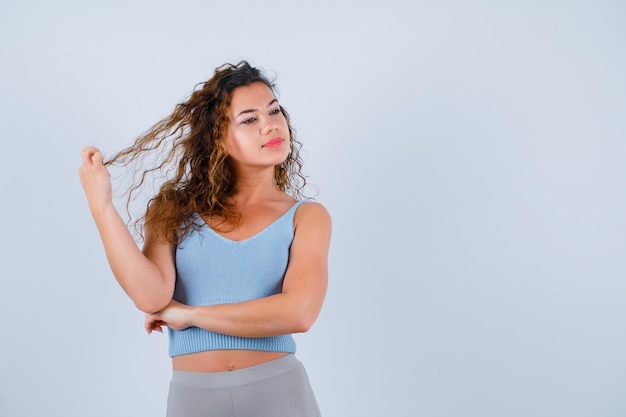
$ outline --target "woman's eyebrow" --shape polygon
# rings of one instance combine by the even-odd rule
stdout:
[[[238,113],[236,116],[237,117],[241,116],[243,114],[247,113],[251,113],[256,111],[259,109],[246,109],[248,110],[244,110]],[[268,103],[267,107],[271,106],[273,104],[278,101],[275,97],[273,100]]]

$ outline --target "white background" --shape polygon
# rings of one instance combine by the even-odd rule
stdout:
[[[220,64],[245,59],[276,74],[282,103],[289,111],[306,153],[306,173],[334,218],[330,290],[321,316],[310,333],[298,336],[299,358],[305,363],[325,417],[427,416],[431,417],[626,416],[626,28],[626,6],[620,1],[387,1],[383,2],[119,1],[0,1],[0,116],[2,197],[0,271],[0,416],[163,416],[170,373],[166,335],[145,336],[142,317],[111,276],[77,177],[81,146],[95,143],[109,156],[167,114]]]

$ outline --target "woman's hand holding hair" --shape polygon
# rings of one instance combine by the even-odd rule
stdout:
[[[85,146],[81,152],[82,164],[79,170],[79,176],[84,190],[86,194],[89,206],[92,213],[103,209],[108,204],[112,204],[112,188],[110,179],[110,175],[103,163],[103,155],[96,147],[90,146]]]

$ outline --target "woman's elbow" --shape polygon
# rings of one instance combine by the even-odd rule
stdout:
[[[171,301],[171,297],[168,298],[164,297],[155,298],[151,299],[146,298],[142,299],[133,300],[136,307],[141,311],[149,314],[158,312],[165,308],[169,303]]]
[[[317,312],[303,311],[295,318],[293,325],[294,327],[294,333],[303,333],[308,332],[315,322],[317,318],[318,314]]]

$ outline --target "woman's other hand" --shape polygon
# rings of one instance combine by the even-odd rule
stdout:
[[[166,326],[174,330],[182,330],[191,326],[191,314],[194,308],[178,302],[173,299],[165,308],[155,313],[148,313],[145,317],[145,328],[149,335],[153,331],[157,331],[162,332],[162,326]]]

